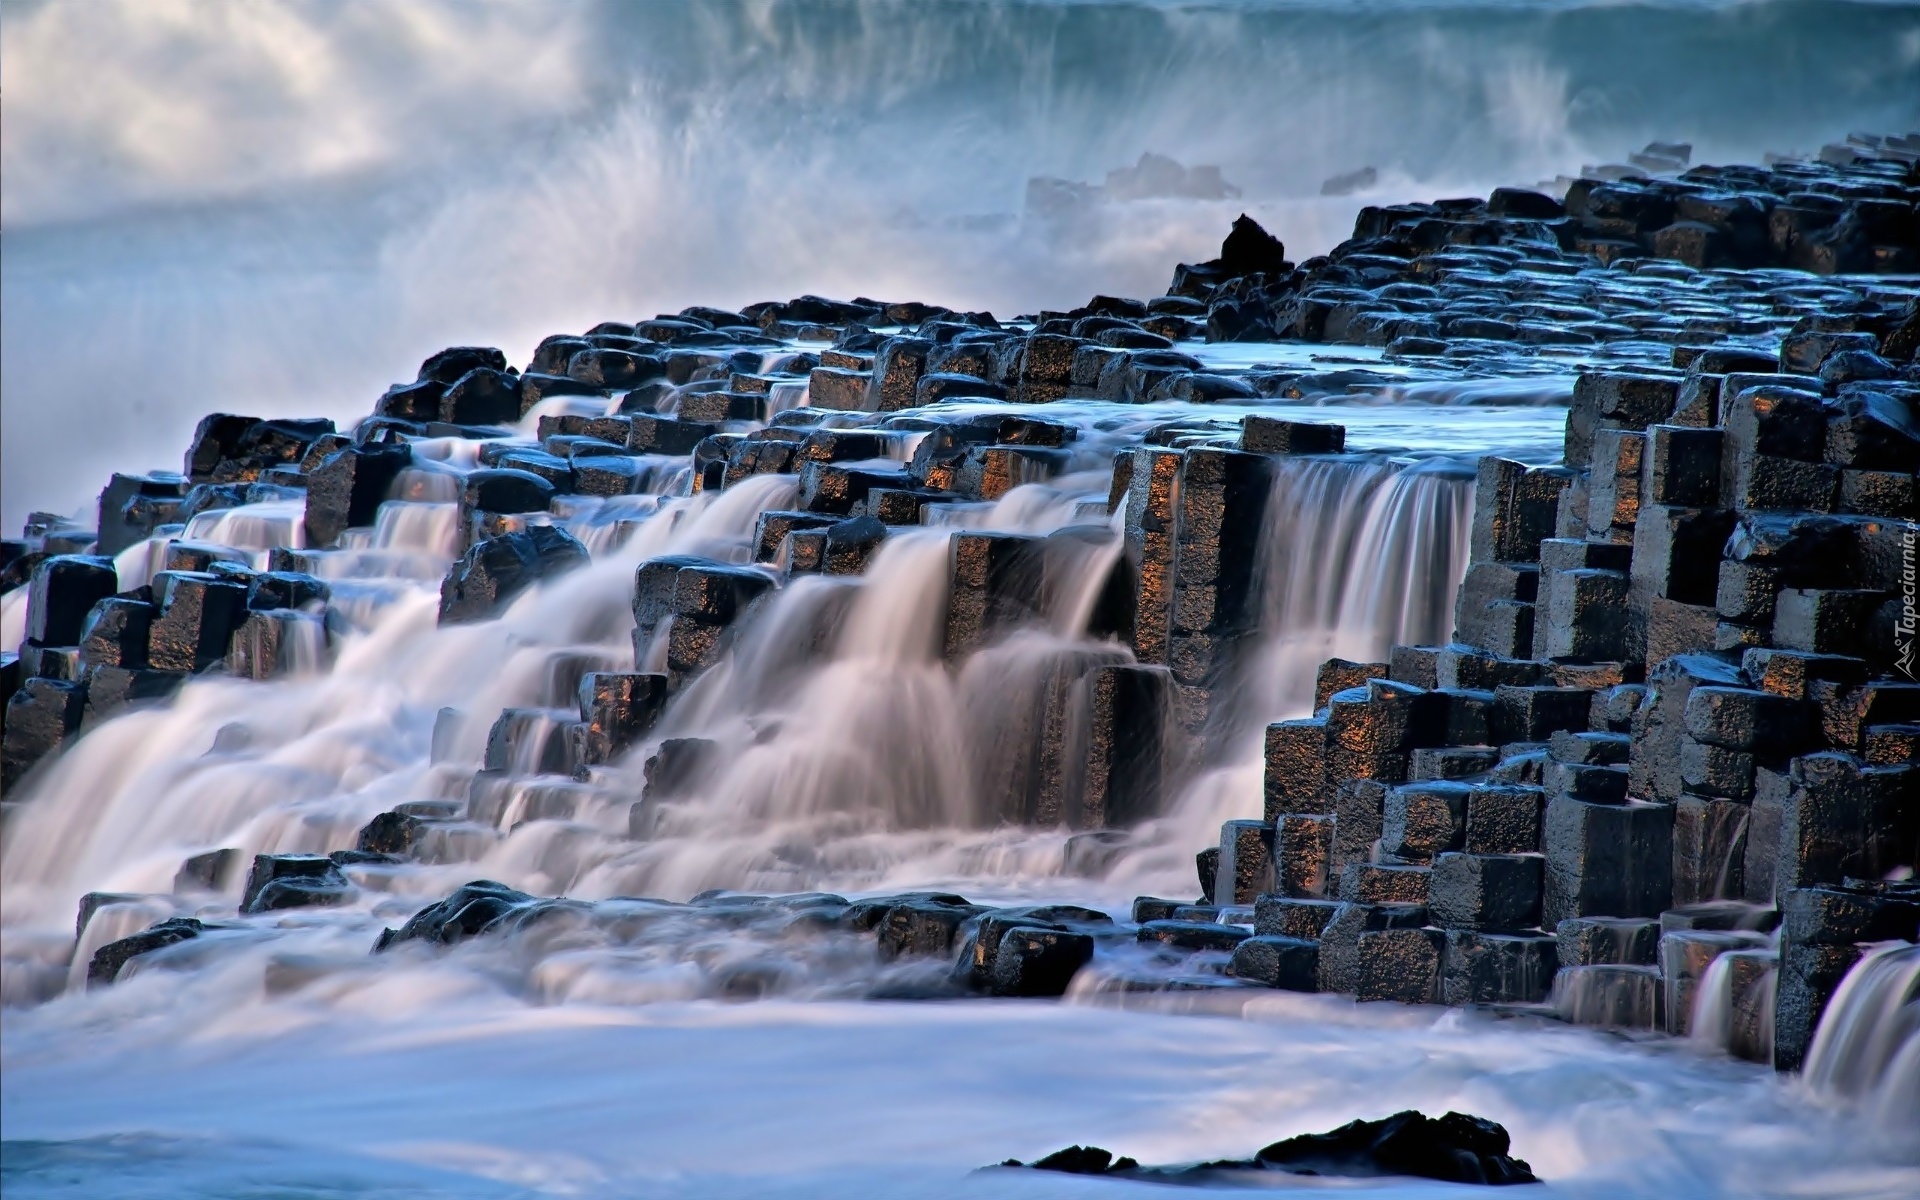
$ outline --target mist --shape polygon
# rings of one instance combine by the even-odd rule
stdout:
[[[82,5],[12,2],[1,8],[0,397],[4,399],[3,521],[13,528],[33,509],[83,513],[111,471],[174,465],[199,415],[211,410],[353,419],[442,344],[496,343],[518,362],[544,334],[701,303],[729,306],[808,292],[924,300],[1009,315],[1106,293],[1157,294],[1177,261],[1209,257],[1234,214],[1250,211],[1302,257],[1338,242],[1368,199],[1542,183],[1664,137],[1693,141],[1696,162],[1815,148],[1852,128],[1905,129],[1920,119],[1920,17],[1911,7],[1789,1],[1724,4],[1019,4],[742,0],[695,5],[469,3],[464,0],[256,5],[195,0],[116,0]],[[1024,212],[1026,180],[1043,175],[1093,183],[1150,151],[1220,168],[1239,198],[1108,203],[1063,221]],[[1323,180],[1368,165],[1380,174],[1368,194],[1322,198]]]

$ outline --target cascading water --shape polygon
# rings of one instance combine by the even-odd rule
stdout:
[[[1124,647],[1085,637],[1086,623],[1119,550],[1117,534],[1094,525],[1089,536],[1057,540],[1049,603],[1031,628],[952,673],[941,661],[950,534],[937,528],[889,539],[860,579],[803,578],[784,590],[668,714],[658,738],[701,738],[725,748],[691,796],[650,804],[647,841],[626,842],[632,794],[565,812],[589,837],[516,827],[554,784],[516,784],[488,819],[506,838],[474,867],[531,886],[536,877],[509,871],[519,842],[563,836],[569,849],[542,848],[537,878],[576,895],[687,894],[709,887],[875,886],[914,880],[1049,877],[1063,870],[1064,832],[1019,830],[1023,811],[1003,809],[1001,797],[1039,789],[1034,706],[1096,664],[1132,661]],[[477,762],[491,712],[546,703],[547,662],[555,652],[598,654],[608,666],[632,661],[621,627],[632,564],[660,554],[690,551],[738,559],[757,513],[792,503],[789,478],[772,475],[687,501],[640,496],[583,505],[565,523],[602,551],[591,568],[523,599],[499,623],[432,629],[428,590],[457,544],[457,505],[423,498],[387,502],[362,544],[311,557],[345,620],[325,676],[311,677],[321,653],[298,638],[296,678],[267,684],[195,683],[170,707],[117,721],[56,765],[8,831],[5,866],[10,924],[51,923],[85,891],[165,891],[183,857],[227,845],[243,854],[339,849],[377,811],[443,796],[461,764]],[[1249,660],[1249,728],[1298,710],[1285,665],[1337,652],[1376,657],[1394,640],[1436,640],[1446,632],[1446,598],[1463,565],[1469,490],[1444,462],[1408,466],[1383,460],[1292,463],[1275,481],[1262,554],[1262,635]],[[1082,475],[1015,489],[994,505],[954,514],[965,527],[1042,534],[1073,524],[1107,490],[1104,475]],[[1187,795],[1142,842],[1185,846],[1214,814]],[[287,517],[274,505],[226,511],[205,530],[251,534]],[[436,711],[451,706],[465,714],[442,761],[425,758]],[[395,486],[406,497],[431,495],[445,471],[415,471]],[[1139,865],[1122,857],[1111,890],[1140,884]],[[130,565],[155,559],[161,549],[142,545],[122,556]],[[520,744],[536,754],[546,738],[530,731]]]
[[[548,589],[531,592],[498,623],[434,628],[434,595],[418,578],[438,579],[450,507],[429,514],[417,539],[401,536],[408,520],[383,520],[375,529],[393,531],[386,550],[401,561],[384,579],[391,593],[353,614],[363,629],[342,639],[326,676],[260,685],[210,679],[187,686],[172,705],[112,722],[53,767],[35,791],[40,798],[9,821],[3,865],[10,925],[51,918],[88,890],[167,891],[182,856],[236,843],[245,853],[338,848],[363,821],[392,804],[435,794],[426,752],[436,710],[447,705],[484,712],[538,699],[551,651],[597,646],[617,660],[632,657],[623,628],[634,563],[662,553],[744,546],[757,513],[790,497],[792,480],[768,476],[726,493],[670,502],[612,554]],[[214,748],[218,731],[236,725],[250,732],[244,748],[227,754]],[[342,551],[359,572],[388,565],[388,558]],[[462,757],[477,759],[484,720],[465,743]]]
[[[1209,843],[1222,821],[1257,814],[1262,769],[1261,734],[1268,723],[1309,714],[1317,665],[1331,657],[1381,662],[1392,644],[1443,644],[1451,633],[1453,594],[1466,570],[1472,506],[1472,475],[1454,459],[1438,457],[1410,463],[1381,456],[1286,461],[1275,471],[1264,515],[1257,564],[1258,629],[1230,669],[1222,727],[1212,730],[1220,758],[1183,787],[1164,818],[1151,824],[1115,868],[1113,877],[1177,892],[1187,886],[1192,845]]]
[[[1916,1137],[1916,1114],[1920,1114],[1920,946],[1899,942],[1870,951],[1849,972],[1828,1004],[1808,1053],[1804,1076],[1806,1086],[1819,1096],[1861,1110],[1867,1119],[1895,1136]]]
[[[458,539],[458,509],[417,479],[402,481],[369,530],[305,561],[332,582],[340,623],[327,654],[274,681],[195,680],[167,706],[128,714],[89,734],[38,781],[32,801],[9,816],[4,854],[6,1003],[47,1015],[34,1035],[139,1009],[274,1025],[283,1057],[352,1013],[478,1033],[506,1005],[588,1014],[760,997],[768,1015],[786,1002],[942,994],[946,963],[873,960],[870,941],[810,923],[808,901],[753,913],[631,899],[562,904],[516,931],[438,959],[404,949],[370,960],[366,948],[428,901],[477,876],[579,901],[733,887],[785,891],[966,885],[974,894],[1041,900],[1191,889],[1191,849],[1219,819],[1257,810],[1257,769],[1241,747],[1266,721],[1303,712],[1308,699],[1287,673],[1330,653],[1377,660],[1391,643],[1443,640],[1452,586],[1464,569],[1470,488],[1453,462],[1360,455],[1286,463],[1274,478],[1263,518],[1256,633],[1241,650],[1221,765],[1174,789],[1168,810],[1104,853],[1076,857],[1069,827],[1024,824],[1003,797],[1070,793],[1076,783],[1033,749],[1042,698],[1132,654],[1088,629],[1121,538],[1087,514],[1105,510],[1103,474],[1065,475],[885,540],[860,577],[796,576],[740,627],[729,650],[675,701],[645,747],[583,780],[532,773],[488,793],[469,787],[494,714],[516,708],[542,728],[587,662],[620,670],[632,662],[628,609],[635,563],[682,551],[742,563],[759,513],[793,506],[792,476],[754,476],[723,491],[576,501],[553,517],[595,548],[592,565],[525,594],[496,621],[436,628],[432,592]],[[198,913],[226,923],[249,854],[345,848],[373,815],[403,807],[466,814],[419,845],[415,863],[348,865],[354,895],[343,906],[213,929],[169,956],[132,964],[112,989],[85,991],[85,965],[98,948],[165,917]],[[954,670],[942,660],[952,537],[963,528],[1042,536],[1056,565],[1041,608]],[[1315,1045],[1345,1061],[1386,1036],[1423,1055],[1437,1036],[1316,1006],[1308,1025],[1332,1031],[1359,1020],[1355,1039]],[[1576,1040],[1541,1049],[1534,1071],[1596,1071],[1625,1085],[1650,1067]],[[651,751],[674,739],[713,743],[697,777],[648,796],[638,768]],[[1135,955],[1121,954],[1076,987],[1074,1007],[1098,1023],[1117,1020]],[[1523,1100],[1476,1088],[1471,1102],[1542,1144],[1571,1134],[1528,1122]],[[184,858],[226,847],[239,852],[211,893],[174,881]],[[860,1057],[858,1043],[821,1033],[813,1072]],[[97,905],[76,946],[69,919],[81,892],[126,893]],[[1472,1056],[1502,1060],[1505,1034],[1467,1031]],[[513,1168],[547,1186],[572,1175],[545,1161]],[[1304,1014],[1283,1007],[1266,1023],[1251,1005],[1252,1028],[1284,1030]],[[1663,1082],[1662,1104],[1693,1104],[1686,1086]],[[1087,460],[1106,454],[1090,405]],[[1744,1121],[1776,1101],[1748,1095],[1736,1110]],[[1340,1090],[1367,1075],[1344,1067]]]
[[[1267,690],[1248,707],[1273,719],[1303,715],[1311,708],[1313,674],[1320,663],[1331,657],[1380,662],[1392,645],[1432,645],[1447,642],[1452,628],[1454,594],[1466,569],[1472,513],[1471,464],[1439,457],[1409,465],[1388,461],[1305,460],[1277,471],[1259,563],[1262,644],[1252,676]]]

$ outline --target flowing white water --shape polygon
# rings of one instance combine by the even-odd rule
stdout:
[[[1353,457],[1285,461],[1275,472],[1264,520],[1258,564],[1259,632],[1230,676],[1220,738],[1222,760],[1189,783],[1163,819],[1152,823],[1114,869],[1114,874],[1177,896],[1191,888],[1193,847],[1208,845],[1224,820],[1260,815],[1263,733],[1269,722],[1309,715],[1317,667],[1331,656],[1362,662],[1383,662],[1391,646],[1441,644],[1450,638],[1454,591],[1466,570],[1471,529],[1472,481],[1470,471],[1452,459],[1438,458],[1410,466],[1399,460]]]
[[[1725,1050],[1731,1033],[1734,1009],[1732,960],[1723,954],[1714,958],[1698,981],[1689,1026],[1689,1034],[1697,1043],[1714,1050]]]
[[[1035,627],[953,671],[942,661],[950,531],[936,527],[889,538],[861,578],[803,577],[771,598],[719,664],[677,699],[650,745],[594,788],[537,780],[514,784],[478,815],[505,840],[467,869],[544,893],[689,895],[709,887],[866,889],[926,882],[1017,890],[1067,871],[1065,831],[1022,829],[1018,797],[1039,788],[1037,705],[1096,664],[1130,659],[1119,646],[1085,640],[1086,623],[1120,546],[1113,530],[1049,541],[1049,600]],[[8,832],[3,863],[9,925],[52,927],[85,890],[163,892],[186,855],[228,846],[250,853],[349,848],[360,825],[397,804],[459,797],[498,711],[569,703],[546,686],[552,656],[588,654],[615,668],[631,663],[626,608],[633,564],[667,552],[741,561],[758,512],[792,504],[792,477],[759,476],[717,495],[575,500],[559,519],[598,552],[593,566],[523,598],[497,623],[434,628],[435,585],[458,541],[456,504],[415,499],[388,501],[371,529],[312,559],[348,632],[327,650],[295,625],[298,678],[264,684],[196,680],[171,707],[128,715],[53,764]],[[1378,659],[1393,642],[1444,639],[1452,587],[1462,572],[1471,487],[1445,459],[1418,464],[1356,456],[1285,464],[1275,477],[1260,562],[1261,631],[1243,666],[1229,763],[1188,786],[1094,890],[1117,904],[1134,890],[1190,889],[1190,847],[1207,842],[1219,820],[1258,811],[1258,729],[1305,706],[1296,679],[1329,654]],[[1036,535],[1076,523],[1107,494],[1106,474],[1088,471],[1013,489],[997,502],[956,511],[962,526]],[[702,737],[719,747],[690,794],[649,805],[641,843],[625,838],[641,785],[637,765],[660,739]],[[253,536],[298,516],[298,507],[274,503],[203,515],[204,531]],[[1075,461],[1101,462],[1124,431],[1152,419],[1135,412],[1121,431],[1101,433],[1107,407],[1090,405]],[[395,492],[417,498],[467,458],[446,438],[434,469],[403,475]],[[465,714],[443,763],[426,761],[435,714],[445,706]],[[517,742],[532,769],[554,716]],[[163,538],[122,555],[128,568],[164,557]],[[458,880],[431,872],[404,889],[419,895]],[[458,860],[486,843],[456,837]],[[330,673],[310,677],[323,652],[335,658]],[[238,728],[248,736],[216,744],[218,731]]]
[[[1868,1121],[1896,1135],[1910,1137],[1920,1149],[1920,946],[1900,942],[1875,949],[1850,971],[1829,1003],[1808,1053],[1804,1081],[1815,1093],[1863,1111]]]
[[[434,965],[368,967],[299,988],[300,962],[269,972],[265,951],[225,947],[226,968],[143,972],[113,989],[8,1018],[8,1195],[55,1195],[61,1178],[88,1179],[99,1193],[157,1198],[351,1186],[377,1196],[1060,1197],[1139,1195],[1138,1183],[970,1171],[1011,1155],[1028,1159],[1070,1143],[1094,1143],[1156,1163],[1241,1155],[1270,1140],[1404,1107],[1479,1112],[1504,1123],[1553,1196],[1898,1197],[1912,1194],[1920,1174],[1864,1136],[1855,1118],[1802,1104],[1768,1072],[1595,1033],[1319,997],[1273,995],[1247,1004],[1241,1018],[1098,1006],[964,1003],[933,1005],[771,1000],[745,1006],[674,1000],[670,980],[571,977],[572,1003],[533,1004],[503,987],[487,962],[460,951]],[[1378,1198],[1481,1195],[1458,1185],[1386,1179],[1342,1186]],[[1287,1180],[1287,1190],[1322,1190],[1319,1180]]]
[[[470,727],[465,756],[475,761],[491,713],[537,700],[551,652],[588,647],[628,661],[632,568],[640,560],[668,552],[742,553],[759,512],[791,501],[792,477],[750,479],[729,492],[672,501],[616,551],[553,585],[524,594],[499,621],[473,626],[436,627],[437,590],[450,506],[403,505],[408,517],[380,521],[388,550],[341,552],[361,572],[401,559],[403,576],[352,615],[360,629],[336,646],[334,668],[322,677],[260,684],[206,678],[188,684],[171,705],[111,721],[51,766],[35,787],[36,799],[9,820],[1,867],[9,926],[56,923],[86,890],[166,892],[182,857],[229,845],[251,854],[350,846],[354,829],[393,804],[437,795],[426,754],[436,711],[446,705],[489,715]],[[212,749],[217,732],[235,724],[249,731],[245,747],[231,753]],[[424,580],[403,570],[423,561],[433,567]],[[426,520],[415,523],[409,514],[430,509]]]
[[[245,551],[248,564],[257,570],[265,570],[269,553],[274,548],[300,548],[304,546],[304,501],[296,500],[252,504],[198,514],[188,521],[182,536],[185,540],[206,542]]]
[[[1263,548],[1262,629],[1269,632],[1256,677],[1272,690],[1257,708],[1283,716],[1302,715],[1311,705],[1312,683],[1317,665],[1331,657],[1381,662],[1391,645],[1432,645],[1447,642],[1451,633],[1454,594],[1466,570],[1472,513],[1472,464],[1440,459],[1406,469],[1395,463],[1322,459],[1277,471]]]

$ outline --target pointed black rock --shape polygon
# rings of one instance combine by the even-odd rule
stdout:
[[[1229,276],[1240,276],[1260,272],[1278,274],[1287,270],[1283,243],[1267,231],[1257,222],[1243,213],[1235,221],[1222,246],[1219,262]]]

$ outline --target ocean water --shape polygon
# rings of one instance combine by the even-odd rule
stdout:
[[[978,1168],[1089,1141],[1152,1163],[1244,1155],[1273,1139],[1403,1107],[1470,1110],[1503,1121],[1546,1186],[1529,1192],[1557,1196],[1910,1197],[1917,1171],[1846,1112],[1823,1109],[1764,1069],[1588,1031],[1536,1028],[1453,1013],[1295,996],[1252,1001],[1244,1014],[1131,1010],[1090,1004],[781,1002],[525,1008],[478,983],[417,976],[330,1001],[187,1007],[159,1017],[170,1038],[70,1006],[58,1032],[51,1008],[8,1027],[4,1187],[13,1196],[272,1196],[1047,1197],[1144,1195],[1153,1185]],[[1287,1193],[1438,1197],[1485,1190],[1413,1180],[1339,1181],[1280,1176],[1264,1182]],[[85,1042],[48,1055],[54,1039]]]
[[[730,306],[806,293],[921,300],[1004,315],[1077,304],[1096,292],[1157,295],[1177,261],[1210,258],[1232,216],[1250,211],[1302,258],[1342,240],[1359,205],[1547,182],[1661,139],[1693,142],[1696,161],[1755,161],[1767,150],[1809,152],[1853,129],[1898,130],[1920,121],[1920,17],[1910,5],[1839,0],[1676,0],[1666,3],[1259,0],[987,3],[980,0],[712,0],[700,3],[239,0],[6,0],[0,7],[0,176],[1,524],[14,529],[34,507],[72,513],[90,503],[107,473],[170,462],[205,411],[354,418],[437,346],[499,344],[517,362],[544,334],[699,304]],[[1237,199],[1132,202],[1066,222],[1035,219],[1025,208],[1026,181],[1038,175],[1095,183],[1148,152],[1219,167]],[[1322,181],[1370,165],[1380,174],[1366,194],[1322,198]]]
[[[1543,1019],[1280,994],[1128,994],[1139,954],[1107,946],[1062,1002],[874,1000],[935,984],[943,964],[879,963],[866,939],[782,919],[663,907],[708,888],[857,895],[940,887],[989,903],[1076,901],[1123,916],[1134,894],[1193,894],[1193,850],[1260,805],[1259,729],[1306,710],[1313,665],[1445,637],[1465,557],[1475,455],[1555,462],[1571,383],[1567,359],[1509,380],[1407,380],[1301,414],[1347,425],[1351,461],[1281,471],[1258,557],[1262,617],[1215,754],[1096,871],[1074,864],[1065,831],[1001,826],[983,806],[1007,697],[1044,682],[1039,668],[1106,653],[1086,638],[1091,593],[1116,547],[1097,527],[1111,451],[1167,418],[1237,421],[1239,407],[1048,405],[1080,430],[1071,471],[953,518],[985,529],[1086,535],[1069,596],[1040,627],[950,673],[938,661],[947,549],[938,529],[891,539],[860,581],[813,578],[788,587],[729,656],[677,701],[657,736],[710,736],[730,752],[697,792],[663,809],[647,841],[627,837],[639,759],[559,798],[516,784],[492,818],[416,865],[357,868],[344,905],[236,918],[237,886],[175,896],[173,874],[190,853],[333,851],[395,803],[464,795],[494,712],[549,703],[554,661],[585,656],[625,667],[632,567],[666,552],[742,559],[758,513],[793,504],[791,476],[685,497],[666,468],[651,492],[566,516],[596,561],[479,626],[434,625],[456,516],[435,488],[387,506],[365,545],[324,560],[343,625],[284,680],[196,679],[171,704],[108,722],[37,779],[0,845],[0,1183],[9,1197],[1021,1197],[1137,1194],[1146,1184],[978,1168],[1088,1142],[1155,1164],[1244,1155],[1278,1138],[1415,1107],[1496,1118],[1556,1197],[1880,1197],[1920,1195],[1920,1129],[1907,1098],[1837,1068],[1804,1083],[1691,1042],[1568,1027]],[[97,2],[0,4],[0,341],[5,519],[85,508],[109,470],[171,465],[204,411],[355,418],[441,344],[498,344],[518,363],[543,334],[697,304],[860,293],[1014,312],[1163,290],[1174,261],[1209,257],[1234,214],[1253,212],[1302,256],[1341,240],[1359,204],[1547,181],[1661,138],[1693,141],[1696,160],[1742,159],[1920,121],[1920,8],[1867,3],[719,3],[683,4]],[[477,876],[598,906],[447,952],[368,954],[379,931]],[[1241,196],[1109,203],[1061,220],[1025,207],[1032,176],[1096,182],[1149,151],[1219,168]],[[111,989],[82,986],[91,951],[166,916],[198,914],[225,928],[142,959]],[[201,533],[258,556],[299,539],[282,505],[205,517]],[[1462,1195],[1455,1184],[1270,1177],[1262,1187],[1388,1197]],[[1192,347],[1219,367],[1306,361],[1326,347]],[[1887,961],[1863,1012],[1911,988],[1911,960]],[[1364,165],[1380,172],[1369,192],[1325,198],[1321,181]],[[138,894],[100,909],[75,946],[74,906],[89,890]],[[442,707],[468,714],[451,746],[431,752]],[[152,568],[146,545],[121,556],[122,585]]]

